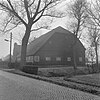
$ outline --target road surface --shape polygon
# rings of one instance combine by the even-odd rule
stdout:
[[[60,86],[50,83],[34,79],[33,79],[26,77],[10,73],[6,72],[0,70],[0,100],[100,100],[100,97],[98,96],[87,93],[80,91],[64,87]]]

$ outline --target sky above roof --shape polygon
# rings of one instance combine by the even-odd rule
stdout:
[[[9,54],[10,52],[10,44],[9,40],[8,42],[4,40],[6,39],[10,40],[10,34],[7,34],[2,36],[1,34],[0,39],[0,58],[2,58]],[[22,29],[23,31],[22,27],[18,27],[16,30],[12,31],[13,36],[12,43],[12,55],[13,53],[13,47],[15,42],[18,42],[16,43],[21,44],[21,41],[20,36],[22,38],[21,32],[22,33],[23,32]],[[54,20],[54,21],[51,26],[52,26],[51,29],[52,29],[59,26],[66,27],[67,20],[68,21],[69,21],[67,17],[66,17],[59,19],[59,18]],[[38,37],[43,34],[47,32],[47,30],[41,30],[39,31],[34,33],[33,37]],[[67,6],[65,6],[66,1],[68,2],[71,0],[67,0],[60,5],[58,6],[58,10],[59,8],[62,9]]]
[[[5,41],[5,39],[11,40],[10,39],[10,34],[5,34],[7,35],[0,35],[0,58],[2,58],[6,56],[10,53],[10,42],[9,41]],[[12,53],[13,55],[13,51],[14,43],[17,42],[19,44],[21,44],[21,39],[23,36],[19,33],[23,32],[21,27],[18,28],[13,31],[12,32],[13,36],[12,43]],[[60,19],[55,19],[54,23],[50,26],[52,26],[51,29],[57,27],[57,26],[61,26],[65,27],[65,23],[64,23],[66,19],[67,18],[64,18]],[[34,37],[37,37],[47,32],[47,30],[41,30],[39,31],[34,33]],[[60,6],[59,4],[60,9],[64,9],[62,8],[65,7],[65,2],[63,2]],[[70,0],[66,0],[68,1]]]

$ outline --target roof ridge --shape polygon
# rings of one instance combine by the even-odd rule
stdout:
[[[69,31],[71,34],[71,32],[60,26],[57,27],[42,35],[31,42],[28,46],[27,51],[27,55],[35,54],[49,39],[53,34],[57,32],[64,33],[68,33],[69,35]],[[31,52],[32,52],[32,53],[31,54]]]
[[[60,26],[59,26],[57,27],[42,35],[34,40],[29,44],[28,45],[27,51],[27,55],[33,55],[39,50],[40,50],[41,47],[51,38],[53,34],[58,33],[64,33],[69,34],[74,36],[76,35],[72,34],[73,33]],[[80,41],[79,38],[78,40]]]
[[[40,43],[41,45],[38,46],[38,47],[33,54],[36,53],[48,40],[56,32],[52,30],[40,36],[40,37],[37,38],[34,40],[28,45],[29,47],[30,45],[34,44],[34,46],[35,46]],[[36,43],[35,45],[34,43]],[[44,40],[42,41],[42,40]],[[29,53],[29,52],[27,51]],[[51,34],[50,33],[51,33]],[[46,38],[45,37],[46,37]],[[45,39],[44,38],[45,38]],[[37,43],[36,43],[37,42]]]

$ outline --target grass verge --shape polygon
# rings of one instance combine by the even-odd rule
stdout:
[[[24,76],[31,78],[36,79],[43,81],[49,82],[55,84],[66,87],[78,90],[82,91],[96,95],[100,95],[100,92],[98,87],[91,86],[87,84],[82,83],[84,84],[81,83],[81,84],[78,82],[73,81],[68,79],[69,80],[63,81],[59,80],[55,80],[51,78],[48,78],[43,76],[33,75],[27,73],[21,72],[23,71],[16,70],[12,69],[14,70],[3,70],[14,74],[16,74]]]

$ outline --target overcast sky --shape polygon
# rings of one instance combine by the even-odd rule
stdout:
[[[6,34],[4,35],[0,35],[0,58],[2,58],[6,56],[10,53],[10,43],[8,40],[8,42],[4,40],[6,39],[10,40],[10,34]],[[21,27],[19,27],[17,28],[16,29],[12,31],[13,36],[12,45],[12,53],[13,55],[13,51],[14,43],[17,42],[19,44],[21,44],[21,41],[17,41],[22,39],[19,37],[22,37],[21,33],[24,32],[22,30],[24,29]],[[58,19],[54,20],[54,24],[53,22],[51,26],[52,26],[51,30],[52,29],[56,27],[61,26],[65,28],[67,28],[66,25],[69,24],[67,23],[71,21],[66,17],[65,17],[61,19]],[[41,30],[37,32],[35,32],[33,36],[36,37],[37,37],[47,32],[46,30]],[[59,7],[58,5],[58,10],[59,8],[63,10],[63,8],[67,7],[66,6],[66,2],[63,2]],[[68,2],[70,5],[69,1],[71,0],[66,0],[68,5]]]
[[[10,44],[9,40],[8,42],[3,39],[9,39],[10,41],[10,34],[6,34],[8,35],[2,35],[4,36],[0,35],[0,58],[2,58],[6,56],[10,53]],[[55,20],[56,21],[52,24],[52,28],[54,28],[58,26],[66,27],[65,26],[66,18],[61,18],[63,19],[59,19]],[[12,55],[13,53],[13,46],[15,42],[19,42],[16,40],[19,39],[19,34],[17,37],[17,33],[21,33],[21,28],[19,28],[12,32],[13,34],[13,38],[12,42],[13,40],[12,45]],[[37,35],[35,32],[34,36],[38,37],[38,36],[43,34],[45,31],[40,31],[40,33],[39,31]],[[64,7],[65,5],[65,1],[61,6],[60,4],[60,9]],[[66,0],[68,1],[70,0]]]

